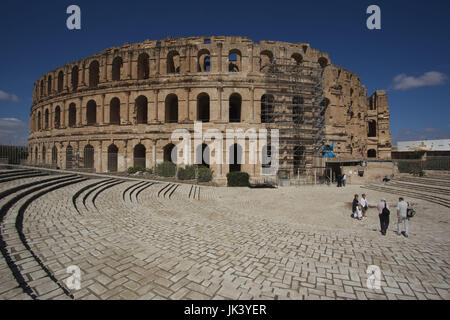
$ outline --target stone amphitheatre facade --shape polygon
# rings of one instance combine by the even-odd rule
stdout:
[[[202,121],[203,130],[217,129],[224,133],[226,129],[275,129],[280,122],[268,120],[267,111],[277,115],[277,108],[285,102],[294,108],[283,108],[284,112],[294,112],[294,117],[289,119],[296,122],[303,112],[313,114],[320,125],[314,132],[316,140],[303,139],[302,154],[298,154],[299,147],[286,156],[280,151],[280,159],[292,165],[291,172],[295,173],[299,166],[310,167],[317,165],[310,157],[319,155],[320,148],[313,143],[326,144],[334,143],[334,152],[339,159],[345,160],[369,158],[389,160],[391,152],[390,122],[386,91],[378,90],[369,97],[357,74],[333,64],[328,54],[312,48],[306,43],[290,43],[275,41],[261,41],[257,43],[245,37],[226,37],[216,36],[152,40],[107,49],[88,58],[67,64],[44,75],[35,84],[30,117],[29,162],[67,169],[75,168],[101,172],[125,171],[129,166],[144,166],[151,169],[157,163],[170,159],[170,152],[175,143],[170,138],[175,129],[193,130],[195,121]],[[320,70],[320,104],[323,108],[318,111],[295,108],[302,98],[287,96],[280,100],[272,94],[286,89],[276,88],[274,82],[267,81],[270,67],[277,64],[298,66],[307,70]],[[230,170],[242,170],[257,178],[264,174],[260,160],[255,164],[244,163],[237,169],[226,162],[227,151],[224,143],[223,148],[224,164],[211,164],[216,182],[223,181]],[[305,105],[315,106],[318,100],[311,99]],[[243,145],[244,156],[248,158],[248,148]],[[203,149],[209,142],[204,141]]]

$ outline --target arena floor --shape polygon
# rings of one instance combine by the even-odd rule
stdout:
[[[42,176],[26,171],[1,169],[0,177],[0,299],[450,299],[450,211],[447,207],[417,199],[410,199],[418,214],[411,220],[409,238],[396,235],[396,194],[362,189],[359,185],[340,188],[333,186],[312,186],[271,189],[221,188],[123,179],[115,177],[83,177],[62,173]],[[359,221],[350,218],[353,194],[366,192],[370,206],[367,220]],[[382,197],[386,197],[391,207],[391,222],[387,236],[380,236],[376,203]],[[376,264],[381,270],[381,289],[367,288],[367,267]],[[66,271],[69,266],[78,266],[82,272],[79,290],[71,289],[66,280],[73,275]]]

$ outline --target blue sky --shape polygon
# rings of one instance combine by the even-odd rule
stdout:
[[[18,1],[2,0],[0,7],[0,144],[25,144],[28,130],[33,83],[43,74],[66,63],[86,57],[111,46],[169,37],[224,35],[242,35],[254,40],[276,40],[292,42],[308,42],[313,47],[329,53],[333,63],[356,72],[370,93],[378,89],[388,89],[388,100],[391,110],[391,131],[394,141],[437,138],[450,138],[450,92],[449,88],[450,64],[449,57],[450,3],[444,0],[414,1],[358,1],[354,0],[290,1],[179,1],[63,1]],[[66,8],[72,4],[80,5],[82,15],[82,30],[70,32],[66,27]],[[372,4],[380,5],[382,29],[370,31],[366,27],[366,8]]]

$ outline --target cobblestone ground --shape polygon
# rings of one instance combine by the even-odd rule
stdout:
[[[361,232],[344,229],[334,230],[242,212],[237,205],[232,206],[224,202],[220,194],[228,189],[223,189],[157,182],[144,182],[104,178],[85,179],[64,175],[24,178],[0,184],[0,245],[2,252],[0,259],[0,299],[450,299],[449,240],[427,238],[426,242],[419,237],[409,239],[389,237],[368,238]],[[380,266],[381,272],[381,289],[368,289],[366,269],[370,264]],[[66,272],[70,265],[77,265],[82,271],[81,290],[68,289],[66,282],[70,274]],[[241,204],[248,211],[257,210],[259,204],[248,201]]]

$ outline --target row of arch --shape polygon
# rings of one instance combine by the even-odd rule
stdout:
[[[150,75],[150,56],[146,53],[142,53],[138,55],[137,64],[137,80],[149,79]],[[166,61],[166,74],[181,73],[181,59],[178,51],[172,50],[167,54]],[[242,52],[236,48],[228,51],[228,72],[238,72],[242,71]],[[207,72],[212,69],[210,50],[202,49],[197,53],[197,67],[196,72]],[[98,60],[92,60],[88,67],[88,87],[93,88],[98,86],[100,82],[100,65]],[[123,57],[117,56],[112,60],[111,71],[111,77],[112,81],[118,81],[122,80]],[[274,62],[274,54],[269,50],[264,50],[260,53],[259,66],[259,71],[263,72],[267,71],[268,66]],[[45,79],[40,80],[39,95],[40,99],[46,95],[51,95],[53,91],[53,80],[52,75],[47,75],[47,90],[45,90]],[[73,66],[71,70],[71,87],[73,91],[77,90],[79,85],[79,66]],[[57,76],[57,86],[56,91],[61,93],[64,89],[64,73],[61,69]],[[299,53],[293,53],[290,58],[292,63],[298,65],[303,62],[303,56]],[[324,57],[320,57],[317,62],[323,68],[329,64],[328,59]]]
[[[77,158],[74,152],[74,148],[70,145],[66,147],[65,154],[65,169],[69,170],[74,168],[75,161],[82,164],[84,169],[94,169],[94,161],[95,149],[92,145],[88,144],[83,148],[82,159],[75,159]],[[242,157],[242,147],[236,143],[230,146],[229,161],[229,172],[241,171]],[[118,172],[118,156],[119,148],[114,144],[110,144],[107,149],[107,168],[108,172]],[[133,167],[139,167],[146,168],[146,156],[147,152],[146,147],[140,143],[133,148]],[[210,167],[210,150],[208,144],[203,144],[198,146],[196,151],[198,159],[201,159],[202,166]],[[47,164],[58,165],[58,149],[54,145],[51,151],[51,163],[46,163],[46,147],[43,145],[41,152],[41,164]],[[176,162],[172,152],[176,147],[173,143],[168,143],[163,149],[163,161]],[[39,149],[35,145],[33,158],[34,164],[38,164],[38,159]],[[270,147],[265,146],[262,151],[264,160],[268,155],[270,158]],[[266,163],[263,167],[267,166]]]
[[[165,123],[177,123],[179,108],[177,94],[168,94],[165,100]],[[209,122],[211,113],[210,106],[210,96],[204,92],[197,95],[197,121]],[[232,93],[229,98],[229,122],[233,123],[241,122],[242,114],[242,98],[240,94],[236,93]],[[269,94],[264,94],[261,98],[261,123],[269,123],[274,122],[274,96]],[[146,96],[140,95],[135,100],[136,124],[144,124],[148,123],[148,100]],[[109,107],[109,123],[118,125],[121,121],[121,102],[119,98],[115,97],[110,100]],[[86,125],[93,125],[97,123],[97,103],[93,100],[89,100],[86,105]],[[293,119],[294,123],[300,123],[302,119],[302,111],[303,97],[295,96],[292,100],[293,107],[292,111],[294,115]],[[46,130],[50,128],[50,112],[48,108],[44,110],[43,129],[41,111],[37,111],[37,130],[45,129]],[[75,103],[70,103],[68,111],[68,126],[72,127],[76,126],[77,116],[77,108]],[[56,106],[54,112],[54,123],[53,127],[57,129],[62,126],[61,117],[61,110],[60,106]]]

